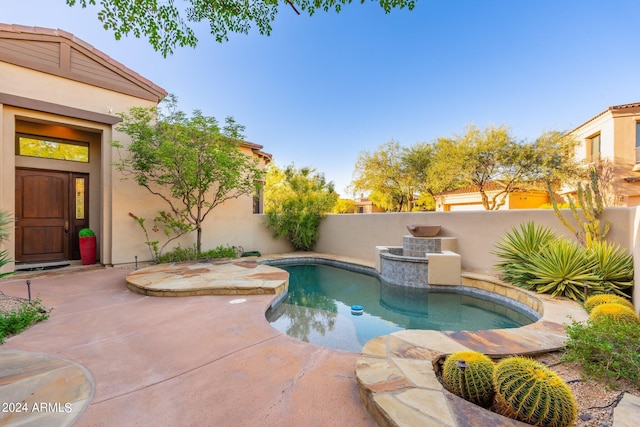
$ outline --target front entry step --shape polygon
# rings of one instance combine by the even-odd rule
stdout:
[[[50,270],[70,266],[70,260],[60,260],[58,261],[39,262],[27,263],[17,263],[15,266],[15,271],[39,271]]]

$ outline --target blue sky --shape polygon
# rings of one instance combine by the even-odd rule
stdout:
[[[532,139],[547,130],[570,130],[612,105],[640,102],[640,33],[638,23],[640,4],[637,0],[418,0],[415,10],[395,10],[386,15],[376,3],[345,6],[340,14],[319,12],[312,17],[295,15],[288,7],[282,8],[274,23],[272,36],[232,35],[229,42],[217,44],[206,25],[197,25],[198,48],[179,48],[173,56],[165,59],[144,41],[131,37],[118,41],[96,20],[97,8],[68,7],[63,0],[0,0],[0,22],[65,29],[177,96],[183,111],[198,109],[221,120],[230,115],[246,127],[247,140],[264,146],[278,166],[309,166],[324,174],[344,197],[359,153],[373,150],[392,139],[406,146],[464,132],[466,126],[508,125],[519,139]]]

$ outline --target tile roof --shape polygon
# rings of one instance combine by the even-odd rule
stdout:
[[[640,108],[640,101],[635,103],[631,103],[618,105],[609,107],[603,111],[589,119],[580,125],[574,128],[569,134],[574,132],[578,129],[609,112],[618,111],[634,108]]]

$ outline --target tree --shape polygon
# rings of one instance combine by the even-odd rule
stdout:
[[[265,213],[268,219],[268,226],[273,229],[275,237],[286,237],[297,250],[307,251],[313,249],[319,236],[319,226],[321,221],[337,202],[338,196],[334,190],[332,182],[327,182],[323,174],[316,173],[314,169],[306,167],[298,169],[293,164],[282,170],[274,165],[270,165],[267,172],[264,192],[265,202]]]
[[[125,148],[129,154],[114,163],[117,169],[156,196],[162,199],[169,208],[167,212],[161,211],[160,216],[165,223],[184,232],[196,230],[197,234],[196,250],[201,253],[202,224],[211,211],[225,201],[247,195],[252,195],[263,178],[263,172],[258,167],[257,160],[241,152],[239,146],[244,128],[229,117],[222,129],[215,118],[205,116],[197,109],[190,118],[177,108],[176,97],[170,96],[163,102],[167,109],[134,107],[126,114],[121,114],[123,121],[116,129],[132,137],[132,143]],[[124,148],[119,143],[115,142],[116,148]]]
[[[391,141],[380,146],[373,152],[364,151],[358,154],[352,181],[350,185],[354,192],[368,192],[370,200],[378,206],[389,211],[411,211],[414,205],[414,198],[419,179],[414,170],[409,168],[406,161],[406,149],[401,147],[397,141]]]
[[[307,12],[310,16],[319,10],[340,12],[343,6],[352,2],[351,0],[188,0],[177,6],[175,1],[149,0],[65,0],[70,7],[78,4],[82,7],[99,4],[101,8],[98,13],[98,18],[105,29],[113,31],[116,39],[132,34],[137,38],[146,36],[153,48],[164,56],[173,53],[175,47],[196,46],[198,41],[189,23],[209,21],[211,33],[218,42],[227,41],[230,32],[247,34],[254,25],[262,35],[269,35],[272,30],[272,24],[281,6],[290,7],[295,13],[300,14],[299,10]],[[416,0],[376,0],[387,14],[394,8],[414,8]],[[359,0],[364,4],[366,0]]]
[[[573,139],[557,131],[545,133],[532,142],[518,142],[505,126],[496,127],[490,126],[482,130],[470,125],[464,135],[439,139],[435,146],[433,166],[428,173],[428,179],[444,191],[467,186],[475,186],[480,193],[485,210],[497,210],[504,205],[509,194],[519,189],[544,189],[547,178],[557,182],[573,178],[580,173],[580,168],[573,155],[577,142]],[[497,186],[498,190],[490,194],[489,189],[495,190]]]
[[[357,206],[354,200],[350,199],[345,199],[340,198],[337,201],[333,209],[333,213],[340,214],[345,214],[356,213]]]

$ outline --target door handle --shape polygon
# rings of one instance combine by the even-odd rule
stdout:
[[[65,233],[68,233],[69,229],[69,221],[65,221]]]

